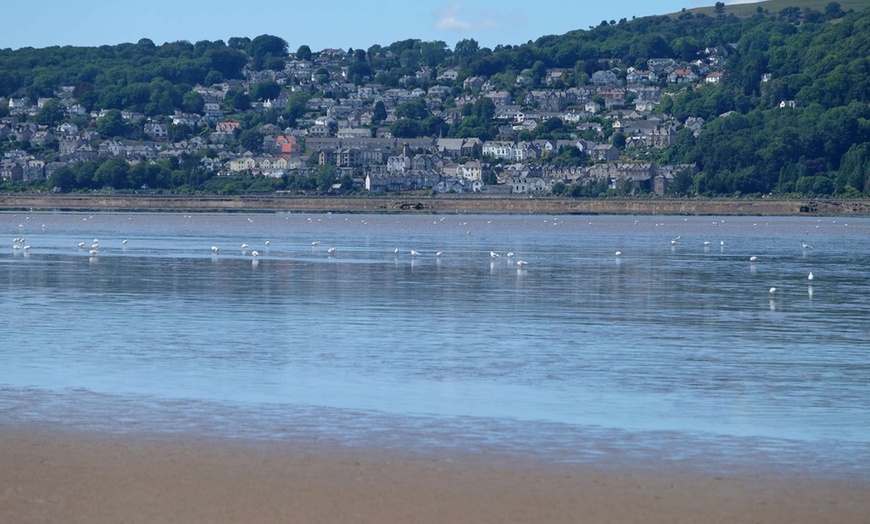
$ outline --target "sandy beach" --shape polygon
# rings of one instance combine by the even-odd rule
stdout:
[[[413,455],[381,450],[306,446],[285,442],[202,440],[187,436],[157,437],[116,436],[47,429],[0,428],[0,523],[198,523],[352,522],[483,523],[525,522],[574,523],[865,523],[870,522],[870,485],[862,481],[785,477],[774,473],[727,475],[662,467],[566,465],[482,456]]]

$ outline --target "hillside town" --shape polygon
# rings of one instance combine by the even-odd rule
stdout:
[[[201,110],[146,117],[143,113],[103,109],[88,112],[77,99],[74,86],[63,86],[54,97],[1,99],[9,114],[0,120],[0,140],[28,145],[40,153],[14,148],[5,150],[0,173],[3,181],[30,181],[49,178],[58,168],[103,158],[124,159],[130,166],[205,152],[199,166],[218,177],[246,176],[278,178],[293,174],[314,175],[327,166],[334,171],[333,191],[386,192],[423,190],[444,193],[475,193],[483,195],[547,195],[570,186],[595,185],[625,194],[646,193],[666,195],[678,173],[696,174],[695,165],[663,165],[661,152],[675,142],[678,133],[699,134],[704,123],[702,118],[681,118],[661,111],[663,99],[685,89],[712,89],[721,81],[727,48],[707,48],[696,60],[647,59],[642,68],[624,66],[615,60],[599,60],[600,68],[588,74],[576,69],[525,70],[509,77],[513,85],[505,86],[505,75],[463,77],[455,67],[423,68],[398,80],[398,87],[389,87],[367,78],[350,81],[355,52],[329,48],[302,58],[290,52],[282,70],[244,68],[244,79],[192,87],[201,98]],[[274,98],[250,101],[250,111],[278,113],[276,123],[258,124],[255,129],[262,142],[247,148],[238,140],[246,125],[227,105],[228,93],[239,90],[250,93],[263,83],[280,86]],[[396,136],[397,125],[410,103],[425,108],[425,114],[439,120],[439,135]],[[447,137],[469,117],[471,107],[483,108],[496,133],[491,137],[469,136]],[[101,136],[99,122],[114,117],[119,113],[124,125],[137,130],[137,139]],[[35,117],[51,105],[62,107],[64,121],[57,126],[39,125]],[[297,93],[307,93],[303,113],[290,125],[282,115]],[[352,179],[352,188],[337,182]]]

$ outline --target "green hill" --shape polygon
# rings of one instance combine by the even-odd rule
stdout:
[[[824,12],[827,6],[832,3],[831,0],[765,0],[767,1],[738,4],[726,5],[723,13],[732,14],[742,18],[751,17],[758,13],[760,7],[764,13],[777,14],[788,8],[809,9]],[[870,6],[870,2],[866,0],[844,0],[837,2],[843,11],[862,11]],[[697,14],[702,13],[713,17],[716,13],[716,8],[712,6],[685,10]]]

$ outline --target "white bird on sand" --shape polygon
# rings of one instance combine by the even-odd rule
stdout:
[[[749,259],[750,262],[755,262],[757,261],[757,257],[755,256],[751,256]]]
[[[810,272],[807,278],[809,282],[812,282],[814,280],[814,276],[812,272]]]

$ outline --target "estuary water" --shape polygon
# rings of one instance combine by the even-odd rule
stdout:
[[[114,433],[179,433],[272,440],[290,439],[358,446],[497,451],[558,461],[594,462],[612,454],[642,460],[711,461],[720,466],[762,463],[821,474],[870,476],[870,219],[801,217],[549,216],[295,214],[25,213],[0,213],[0,320],[0,425],[43,423]]]

